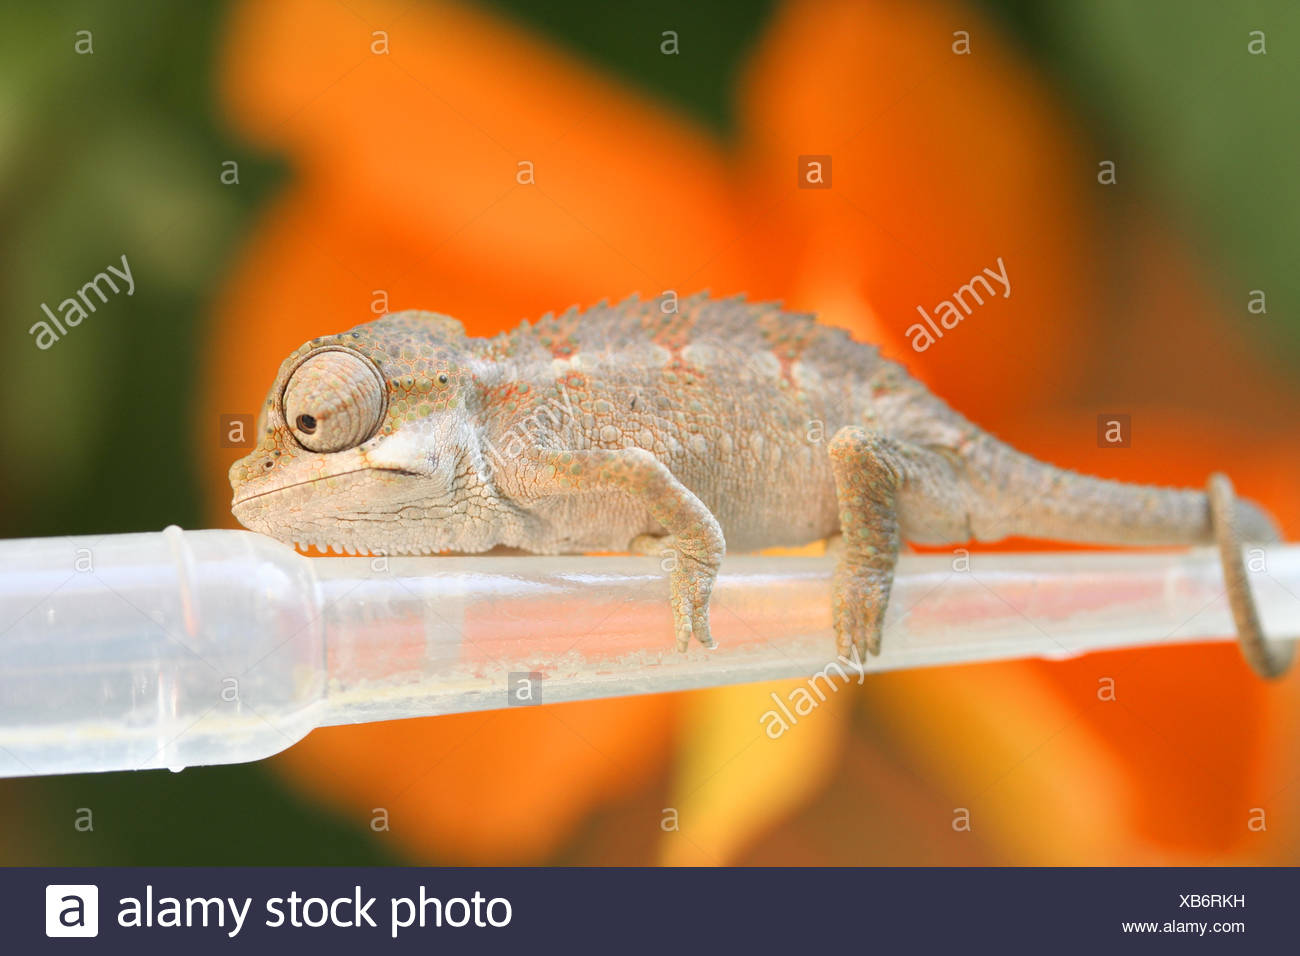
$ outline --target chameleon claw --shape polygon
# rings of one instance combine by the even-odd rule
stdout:
[[[1242,545],[1238,531],[1235,493],[1230,480],[1223,473],[1214,473],[1209,478],[1207,486],[1211,523],[1220,556],[1229,604],[1236,628],[1239,647],[1248,664],[1261,677],[1269,679],[1281,676],[1291,664],[1295,651],[1294,642],[1270,644],[1263,634],[1256,603],[1250,588],[1242,553]]]
[[[710,632],[707,615],[707,608],[702,611],[685,610],[675,628],[676,644],[678,652],[686,653],[689,649],[693,638],[698,641],[700,645],[707,649],[714,649],[717,645]]]

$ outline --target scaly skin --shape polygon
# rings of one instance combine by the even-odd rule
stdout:
[[[838,649],[875,653],[900,542],[955,543],[1017,535],[1109,544],[1209,543],[1218,527],[1232,548],[1238,530],[1250,540],[1276,539],[1268,515],[1243,501],[1227,521],[1201,492],[1128,485],[1068,473],[1013,451],[948,408],[900,367],[838,330],[773,305],[698,296],[676,302],[665,298],[567,312],[489,339],[468,338],[458,321],[435,313],[402,312],[305,344],[285,361],[265,403],[259,447],[231,467],[235,514],[244,525],[286,541],[339,550],[389,553],[480,552],[501,544],[540,553],[622,550],[677,553],[670,579],[677,642],[709,643],[708,598],[726,546],[741,551],[840,537],[832,599]]]

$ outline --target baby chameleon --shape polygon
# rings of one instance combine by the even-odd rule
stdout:
[[[831,595],[838,652],[876,653],[900,543],[950,544],[1022,536],[1104,544],[1165,545],[1218,542],[1242,649],[1256,671],[1272,677],[1289,663],[1281,651],[1264,643],[1247,583],[1238,535],[1257,542],[1278,540],[1272,520],[1252,503],[1235,501],[1228,479],[1215,475],[1208,493],[1123,484],[1064,471],[1016,452],[954,412],[897,364],[838,330],[777,306],[696,295],[572,309],[489,339],[468,337],[457,320],[431,312],[405,311],[303,345],[281,365],[261,415],[259,447],[231,467],[234,515],[247,527],[295,544],[381,553],[481,552],[502,544],[540,553],[597,551],[676,552],[669,584],[677,645],[684,650],[692,637],[710,646],[709,597],[726,547],[743,551],[839,538]]]

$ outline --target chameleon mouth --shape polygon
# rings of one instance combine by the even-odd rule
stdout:
[[[236,495],[232,502],[232,509],[238,506],[259,498],[310,486],[321,482],[354,474],[377,470],[370,467],[362,467],[336,473],[317,476],[305,480],[282,484],[240,495]]]
[[[313,495],[311,487],[322,478],[292,483],[246,495],[233,501],[231,509],[238,522],[249,530],[263,534],[304,551],[314,548],[323,554],[372,555],[394,556],[399,555],[432,554],[447,549],[443,546],[421,545],[402,539],[392,540],[393,523],[406,505],[399,501],[390,508],[353,512],[331,500],[331,495]],[[352,469],[329,477],[366,474],[390,469]],[[289,495],[282,508],[272,496],[278,493]]]
[[[381,472],[385,474],[403,477],[420,477],[420,473],[406,469],[393,467],[379,467],[372,464],[363,467],[350,469],[330,474],[321,475],[244,494],[235,496],[232,501],[231,509],[257,499],[314,485],[330,480],[363,473],[370,474]]]

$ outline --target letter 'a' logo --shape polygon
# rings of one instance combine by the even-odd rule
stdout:
[[[98,933],[98,889],[97,885],[55,884],[46,886],[46,937],[96,937]]]

